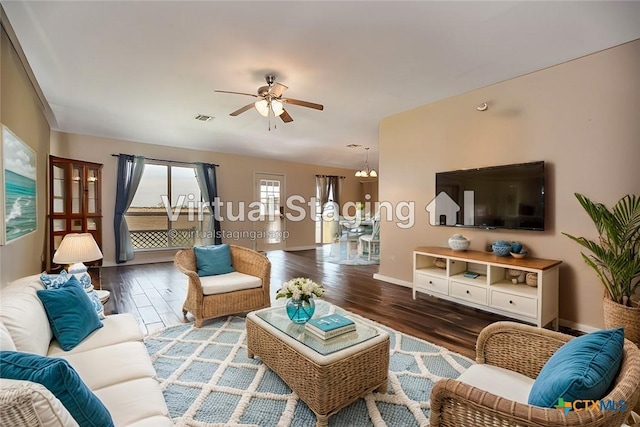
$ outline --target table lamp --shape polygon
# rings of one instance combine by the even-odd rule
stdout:
[[[88,268],[82,263],[102,259],[103,255],[94,238],[90,233],[71,233],[65,235],[60,245],[54,254],[52,261],[57,264],[65,264],[65,268],[69,273],[76,272],[86,272]],[[104,305],[110,296],[110,292],[102,289],[102,285],[100,282],[100,289],[96,291],[100,300]]]
[[[102,259],[103,255],[94,238],[90,233],[71,233],[65,235],[54,255],[52,261],[57,264],[65,264],[68,272],[73,264],[73,270],[87,270],[83,263]]]

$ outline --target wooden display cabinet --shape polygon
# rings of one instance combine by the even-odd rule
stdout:
[[[103,165],[95,163],[50,156],[49,164],[49,249],[47,263],[48,269],[55,270],[59,268],[52,260],[55,251],[66,234],[73,233],[91,233],[102,251],[102,244],[101,173]],[[87,263],[91,274],[92,267],[100,266],[103,260]],[[100,284],[93,283],[96,288]],[[99,272],[96,278],[99,282]]]

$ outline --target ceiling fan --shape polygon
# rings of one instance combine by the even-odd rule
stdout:
[[[214,92],[244,95],[255,97],[259,100],[246,105],[235,111],[229,114],[232,116],[236,116],[247,111],[253,107],[263,116],[268,117],[271,112],[275,116],[279,116],[285,124],[294,120],[284,108],[284,104],[289,104],[302,106],[319,110],[323,110],[323,105],[291,98],[283,98],[282,95],[289,87],[275,81],[276,76],[271,74],[265,74],[265,80],[268,85],[259,87],[256,94],[218,90],[214,90]]]

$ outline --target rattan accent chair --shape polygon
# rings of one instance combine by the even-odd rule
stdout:
[[[431,403],[430,426],[470,426],[476,427],[489,426],[621,426],[638,400],[640,392],[640,350],[630,340],[625,340],[623,361],[613,389],[602,400],[626,401],[626,411],[571,411],[566,414],[554,408],[543,408],[519,403],[503,398],[453,379],[444,379],[437,382],[431,392]],[[476,362],[501,367],[535,379],[545,363],[556,350],[574,337],[566,334],[512,322],[497,322],[486,327],[479,335],[476,347]]]
[[[196,327],[201,327],[204,320],[227,315],[252,311],[270,306],[270,281],[271,263],[267,257],[251,249],[233,245],[229,245],[234,269],[238,272],[261,278],[262,283],[261,287],[211,295],[204,295],[202,285],[197,271],[195,254],[193,248],[178,251],[174,259],[175,266],[188,277],[188,289],[186,299],[183,305],[183,313],[186,319],[187,312],[193,313]]]

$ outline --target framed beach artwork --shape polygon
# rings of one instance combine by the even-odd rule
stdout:
[[[2,162],[2,173],[0,177],[0,193],[3,203],[3,208],[0,214],[0,245],[6,245],[37,230],[37,184],[36,153],[6,127],[2,124],[2,131],[0,149],[0,158]]]

